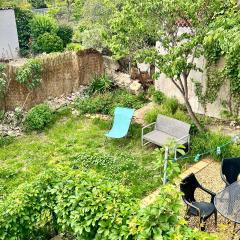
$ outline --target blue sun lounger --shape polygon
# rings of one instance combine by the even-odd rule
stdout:
[[[104,135],[110,138],[122,138],[126,136],[128,132],[133,116],[135,110],[134,109],[118,107],[115,110],[114,115],[114,119],[112,127],[112,129],[106,134]]]

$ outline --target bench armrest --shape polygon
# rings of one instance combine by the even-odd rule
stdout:
[[[147,125],[142,128],[142,136],[144,134],[144,130],[151,127],[152,126],[156,124],[156,122],[154,122],[152,123]]]

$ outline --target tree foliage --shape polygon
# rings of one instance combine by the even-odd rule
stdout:
[[[25,10],[20,8],[15,8],[15,13],[17,29],[19,42],[20,52],[21,55],[24,56],[28,55],[30,50],[30,42],[31,32],[30,23],[33,17],[33,13],[29,10]]]
[[[207,58],[208,62],[208,73],[216,66],[221,57],[224,57],[225,61],[223,68],[214,72],[208,79],[207,85],[210,90],[214,93],[213,98],[209,98],[209,95],[200,90],[200,95],[205,101],[205,103],[214,101],[217,98],[219,90],[226,81],[227,79],[230,83],[230,92],[231,98],[228,104],[228,109],[230,113],[230,116],[238,117],[239,113],[240,101],[239,95],[240,91],[240,84],[239,80],[240,74],[240,68],[239,64],[240,58],[240,26],[239,28],[240,20],[240,10],[234,5],[228,10],[221,12],[216,18],[209,26],[209,30],[204,38],[203,43],[205,54]],[[218,75],[216,78],[216,73]]]
[[[189,101],[188,86],[188,81],[190,81],[190,71],[203,71],[197,67],[195,60],[203,54],[203,39],[207,31],[207,27],[213,20],[215,15],[221,10],[226,8],[226,1],[220,0],[215,0],[211,1],[205,0],[198,0],[193,2],[190,0],[185,1],[177,0],[176,1],[168,0],[159,1],[153,0],[145,0],[138,3],[133,0],[126,2],[120,11],[116,12],[112,20],[110,20],[110,32],[107,41],[109,46],[117,58],[128,55],[134,56],[137,61],[153,64],[159,69],[159,73],[164,73],[181,93],[186,105],[188,111],[195,125],[200,129],[202,128],[196,116],[193,111]],[[181,20],[188,24],[188,31],[182,34],[179,33],[178,21]],[[156,41],[157,40],[161,50],[158,50],[154,47],[149,46],[149,39]]]

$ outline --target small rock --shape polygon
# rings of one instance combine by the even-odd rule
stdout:
[[[131,91],[136,94],[139,93],[142,87],[142,86],[138,81],[134,81],[129,87],[130,91]]]
[[[235,127],[237,123],[236,121],[231,121],[230,123],[230,127]]]
[[[78,110],[74,109],[72,111],[72,115],[76,116],[80,116],[80,112]]]

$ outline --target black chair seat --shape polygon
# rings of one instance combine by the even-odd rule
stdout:
[[[200,217],[204,219],[207,218],[213,214],[215,210],[215,207],[213,203],[201,202],[192,202],[192,206],[193,205],[199,209],[200,209],[200,213]],[[188,210],[188,215],[190,215],[199,216],[199,214],[197,210],[195,208],[191,207]]]
[[[201,230],[205,230],[206,219],[207,220],[213,213],[215,217],[215,224],[217,224],[217,213],[216,209],[214,205],[214,198],[216,194],[200,185],[200,184],[193,173],[183,179],[180,185],[180,188],[183,193],[182,197],[184,202],[186,203],[187,207],[186,215],[189,217],[194,216],[198,216],[199,218],[199,225],[201,229]],[[200,202],[196,201],[195,196],[195,190],[198,188],[212,197],[210,202],[204,202],[200,201]]]

